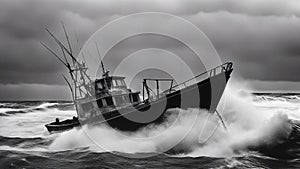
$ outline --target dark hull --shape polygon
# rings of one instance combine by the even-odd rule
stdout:
[[[53,132],[59,132],[69,130],[75,127],[80,126],[80,124],[78,120],[76,119],[77,120],[71,119],[70,119],[57,123],[55,122],[47,124],[45,126],[50,133]]]
[[[164,121],[165,115],[166,110],[172,108],[179,108],[183,109],[192,108],[197,108],[206,109],[210,112],[214,112],[221,98],[232,70],[229,71],[223,72],[215,76],[206,79],[193,85],[187,87],[169,94],[155,101],[134,106],[135,107],[131,106],[108,112],[102,114],[103,117],[95,118],[91,121],[85,121],[88,123],[96,124],[100,122],[103,123],[103,121],[112,127],[120,130],[129,131],[134,131],[149,124],[154,123],[160,123]]]

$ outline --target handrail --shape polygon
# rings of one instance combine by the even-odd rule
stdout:
[[[172,82],[171,83],[169,91],[172,87],[174,79],[160,78],[154,79],[156,78],[147,78],[143,79],[143,100],[145,100],[145,89],[148,95],[148,99],[151,99],[150,94],[151,91],[157,99],[158,97],[159,99],[159,82],[163,81],[167,82],[166,81]],[[157,92],[155,95],[155,92],[147,85],[147,81],[156,81],[156,86],[157,88],[156,87]]]
[[[169,90],[171,91],[172,89],[177,90],[174,88],[180,87],[178,86],[184,85],[185,87],[187,86],[186,83],[191,81],[201,76],[206,75],[207,75],[208,72],[209,77],[212,77],[220,73],[230,71],[228,70],[232,69],[232,62],[227,62],[223,64],[209,70],[198,75],[183,82],[174,86]],[[221,68],[219,73],[217,73],[217,71],[220,67]]]
[[[172,92],[178,90],[178,89],[174,89],[184,85],[184,87],[191,86],[186,83],[192,82],[191,81],[203,76],[204,75],[208,75],[208,77],[212,77],[217,75],[220,73],[230,71],[232,68],[232,62],[228,62],[223,64],[209,70],[199,74],[198,75],[183,82],[174,86],[172,86],[173,84],[173,79],[144,79],[143,86],[143,100],[145,100],[145,91],[144,93],[145,87],[148,95],[148,99],[152,100],[153,101],[156,99],[160,98],[160,95],[163,94],[164,95]],[[158,83],[160,81],[170,81],[172,82],[170,88],[166,90],[161,93],[159,93],[159,88]],[[147,80],[154,81],[156,81],[157,83],[157,94],[149,87],[148,87],[146,82]],[[150,96],[150,91],[154,94],[151,98]],[[195,84],[194,82],[193,84]],[[182,88],[178,88],[180,89]]]

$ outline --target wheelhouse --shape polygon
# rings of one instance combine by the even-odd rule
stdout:
[[[102,92],[106,92],[107,90],[119,88],[120,89],[127,89],[127,87],[124,78],[125,80],[125,77],[115,76],[109,76],[107,77],[95,80],[95,87],[96,93]]]
[[[140,102],[139,93],[141,92],[132,92],[130,88],[129,90],[125,82],[125,77],[117,76],[109,76],[99,79],[95,80],[95,94],[97,102],[98,107],[101,108],[109,106],[112,107],[124,106],[132,104],[135,104]]]

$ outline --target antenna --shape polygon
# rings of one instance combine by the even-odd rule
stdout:
[[[95,42],[96,47],[98,54],[99,58],[101,61],[102,70],[103,74],[104,77],[108,76],[109,71],[106,71],[102,60],[101,57],[97,42]]]
[[[103,61],[101,61],[102,71],[104,75],[106,72],[104,66]]]
[[[83,59],[85,63],[87,63],[85,57],[84,52],[83,51],[80,50],[82,49],[80,46],[79,41],[78,35],[76,31],[75,34],[78,50],[79,48],[79,51],[80,49],[79,53],[80,51],[83,52],[81,54]]]

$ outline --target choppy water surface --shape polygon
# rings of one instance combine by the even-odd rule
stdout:
[[[49,134],[44,125],[52,121],[57,117],[61,119],[70,118],[76,114],[72,102],[44,102],[40,101],[22,102],[0,102],[0,168],[189,168],[300,168],[300,96],[292,94],[276,95],[272,94],[256,95],[235,92],[227,90],[221,103],[218,108],[225,120],[228,130],[227,132],[219,122],[217,116],[209,114],[204,110],[191,109],[187,110],[173,109],[168,111],[168,117],[165,123],[158,125],[152,125],[132,133],[127,133],[116,131],[104,125],[93,127],[86,126],[61,133]],[[178,144],[178,138],[183,138]]]

